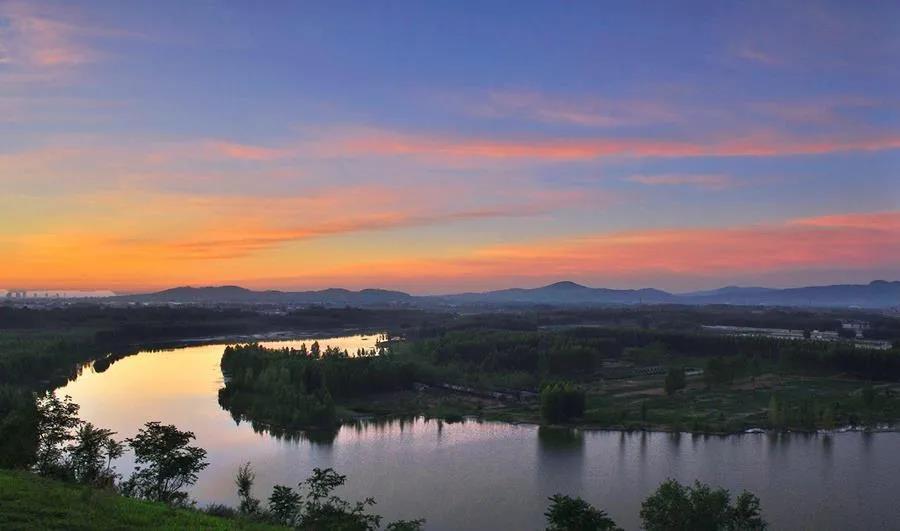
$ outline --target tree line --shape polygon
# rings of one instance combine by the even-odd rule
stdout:
[[[305,343],[298,349],[269,349],[256,344],[239,345],[226,347],[221,363],[226,385],[219,392],[220,405],[250,420],[267,422],[283,428],[303,429],[308,427],[327,428],[336,424],[335,400],[374,393],[410,389],[414,383],[415,371],[411,364],[398,360],[384,349],[356,353],[365,355],[351,357],[347,351],[331,347],[322,348],[314,341],[308,349]]]

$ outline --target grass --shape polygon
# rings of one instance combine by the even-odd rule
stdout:
[[[217,530],[245,529],[250,530],[281,529],[277,527],[211,516],[195,510],[172,508],[163,504],[125,498],[113,492],[65,483],[36,476],[26,472],[0,470],[0,530],[52,529],[67,530],[119,529],[194,529]]]

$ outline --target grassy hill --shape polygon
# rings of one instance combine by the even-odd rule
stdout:
[[[190,529],[219,530],[243,529],[250,530],[282,529],[275,527],[215,517],[196,511],[184,509],[174,509],[163,504],[141,501],[123,497],[111,492],[45,479],[26,472],[0,470],[0,529],[50,529],[83,530],[106,529]]]

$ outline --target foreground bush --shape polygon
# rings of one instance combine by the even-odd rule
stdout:
[[[595,508],[580,498],[574,498],[560,494],[550,497],[551,505],[545,515],[548,522],[547,531],[620,531],[613,520],[604,512]]]
[[[744,491],[732,504],[729,491],[720,488],[715,489],[698,481],[692,486],[683,485],[671,479],[665,482],[649,497],[644,501],[640,512],[643,528],[650,531],[742,531],[761,530],[766,528],[766,523],[762,520],[759,499],[751,493]]]
[[[715,489],[698,481],[692,486],[685,486],[671,479],[660,485],[658,489],[643,502],[640,514],[643,528],[647,531],[762,531],[768,526],[762,518],[759,499],[751,493],[743,491],[732,504],[729,491],[719,488]],[[547,531],[608,531],[619,530],[615,523],[604,511],[598,510],[582,499],[556,494],[550,498],[551,504],[545,514],[548,524]]]

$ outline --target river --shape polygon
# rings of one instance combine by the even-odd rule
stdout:
[[[247,422],[238,424],[217,402],[217,390],[223,385],[219,362],[225,345],[216,344],[145,352],[119,360],[100,374],[89,369],[56,393],[71,396],[81,407],[81,418],[118,432],[118,438],[132,436],[145,421],[156,420],[195,432],[198,445],[207,450],[210,464],[189,492],[200,506],[212,503],[237,504],[233,476],[240,464],[250,460],[257,475],[254,496],[265,499],[274,483],[295,486],[315,467],[332,467],[349,478],[339,495],[352,500],[373,496],[378,502],[374,509],[388,520],[425,517],[427,529],[446,530],[485,529],[542,529],[548,496],[557,492],[578,495],[606,511],[625,529],[639,529],[640,502],[669,476],[688,483],[696,479],[737,492],[745,488],[760,496],[764,514],[773,529],[897,529],[900,525],[900,433],[812,435],[747,434],[722,437],[604,431],[548,431],[535,426],[473,421],[451,424],[421,420],[344,425],[334,438],[284,440],[253,430]],[[319,339],[320,344],[355,350],[374,347],[376,335]],[[130,454],[117,461],[118,472],[129,475],[133,465]],[[274,341],[269,346],[298,346],[301,341]]]

